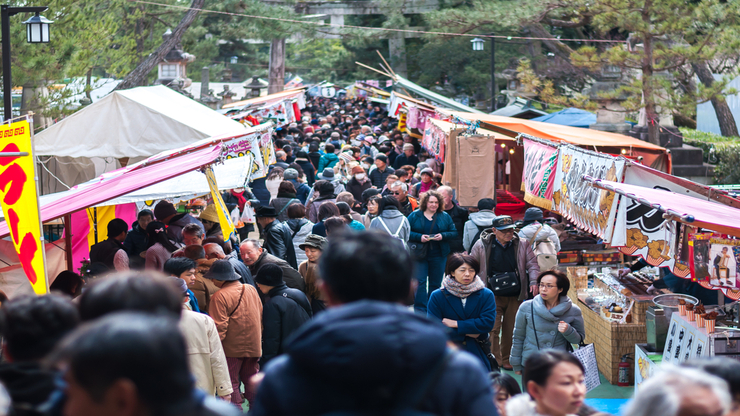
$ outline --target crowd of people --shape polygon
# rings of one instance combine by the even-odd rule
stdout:
[[[585,404],[584,365],[569,351],[586,338],[581,310],[567,296],[570,284],[563,272],[541,267],[534,249],[539,240],[560,245],[539,208],[529,208],[520,231],[510,216],[495,214],[495,199],[482,198],[473,213],[458,205],[454,190],[441,184],[442,165],[424,156],[417,139],[394,129],[386,112],[363,101],[315,99],[310,102],[304,119],[276,131],[276,162],[266,177],[253,181],[249,188],[226,191],[222,197],[231,210],[254,209],[257,231],[245,224],[234,237],[222,234],[214,204],[208,204],[197,216],[162,200],[151,210],[140,210],[133,225],[116,218],[107,225],[107,239],[93,246],[85,279],[70,271],[61,273],[51,285],[52,295],[1,300],[0,329],[3,339],[3,361],[0,365],[0,414],[25,415],[232,415],[247,409],[256,416],[341,414],[544,415],[597,414]],[[707,361],[670,369],[653,377],[636,395],[629,415],[713,415],[740,414],[740,363]],[[523,375],[520,384],[500,368]]]

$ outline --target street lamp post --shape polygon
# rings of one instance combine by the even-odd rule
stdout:
[[[21,13],[35,13],[35,15],[23,23],[27,25],[27,43],[49,43],[49,24],[53,22],[38,14],[48,9],[46,6],[36,7],[12,7],[3,4],[0,8],[0,19],[2,42],[3,78],[3,86],[4,118],[6,121],[12,119],[12,97],[11,58],[10,50],[11,46],[9,17]]]
[[[496,33],[490,33],[491,47],[491,78],[492,82],[491,91],[492,96],[491,101],[491,111],[496,111],[496,104],[497,88],[495,74],[495,37],[493,37]],[[479,38],[474,38],[471,42],[473,46],[473,51],[480,51],[484,50],[484,40]]]

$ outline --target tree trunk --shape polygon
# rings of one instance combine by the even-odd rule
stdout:
[[[722,135],[726,137],[735,136],[740,136],[735,119],[726,101],[725,97],[721,94],[717,94],[710,99],[712,103],[718,120]],[[714,82],[713,76],[706,62],[691,64],[700,81],[707,87],[711,87]]]
[[[170,37],[163,41],[156,51],[152,53],[123,79],[114,90],[121,90],[143,85],[150,71],[159,63],[169,51],[179,43],[184,33],[197,17],[203,5],[205,0],[192,0],[190,8],[175,29]]]
[[[648,32],[651,25],[651,18],[650,13],[652,6],[652,1],[647,0],[642,11],[642,19],[647,30],[641,34],[644,47],[644,53],[642,61],[642,90],[648,129],[648,141],[653,144],[660,145],[659,132],[660,134],[659,117],[655,100],[655,95],[653,83],[653,54],[652,35]]]
[[[273,39],[271,44],[270,51],[269,76],[268,94],[280,92],[284,90],[285,56],[285,38],[280,39]]]

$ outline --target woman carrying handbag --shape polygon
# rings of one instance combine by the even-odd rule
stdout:
[[[441,286],[446,259],[451,250],[448,241],[457,237],[457,232],[452,219],[443,209],[443,198],[437,191],[428,191],[422,195],[418,209],[409,214],[408,218],[410,229],[409,241],[408,245],[411,256],[416,262],[416,269],[418,285],[415,297],[414,308],[416,312],[426,316],[427,310],[427,305],[430,294]]]

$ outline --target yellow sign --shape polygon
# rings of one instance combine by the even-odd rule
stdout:
[[[43,247],[36,181],[35,166],[31,143],[31,128],[27,119],[10,124],[0,125],[0,153],[27,153],[27,156],[0,156],[0,201],[20,263],[36,294],[46,294],[48,290],[45,268]]]
[[[407,128],[406,122],[407,118],[407,114],[404,112],[402,112],[398,114],[398,130],[402,132],[406,132]]]
[[[227,208],[218,189],[215,175],[211,167],[207,167],[205,171],[214,204],[215,204],[218,217],[222,232],[225,240],[228,240],[235,231],[235,227],[231,219],[230,213]]]

